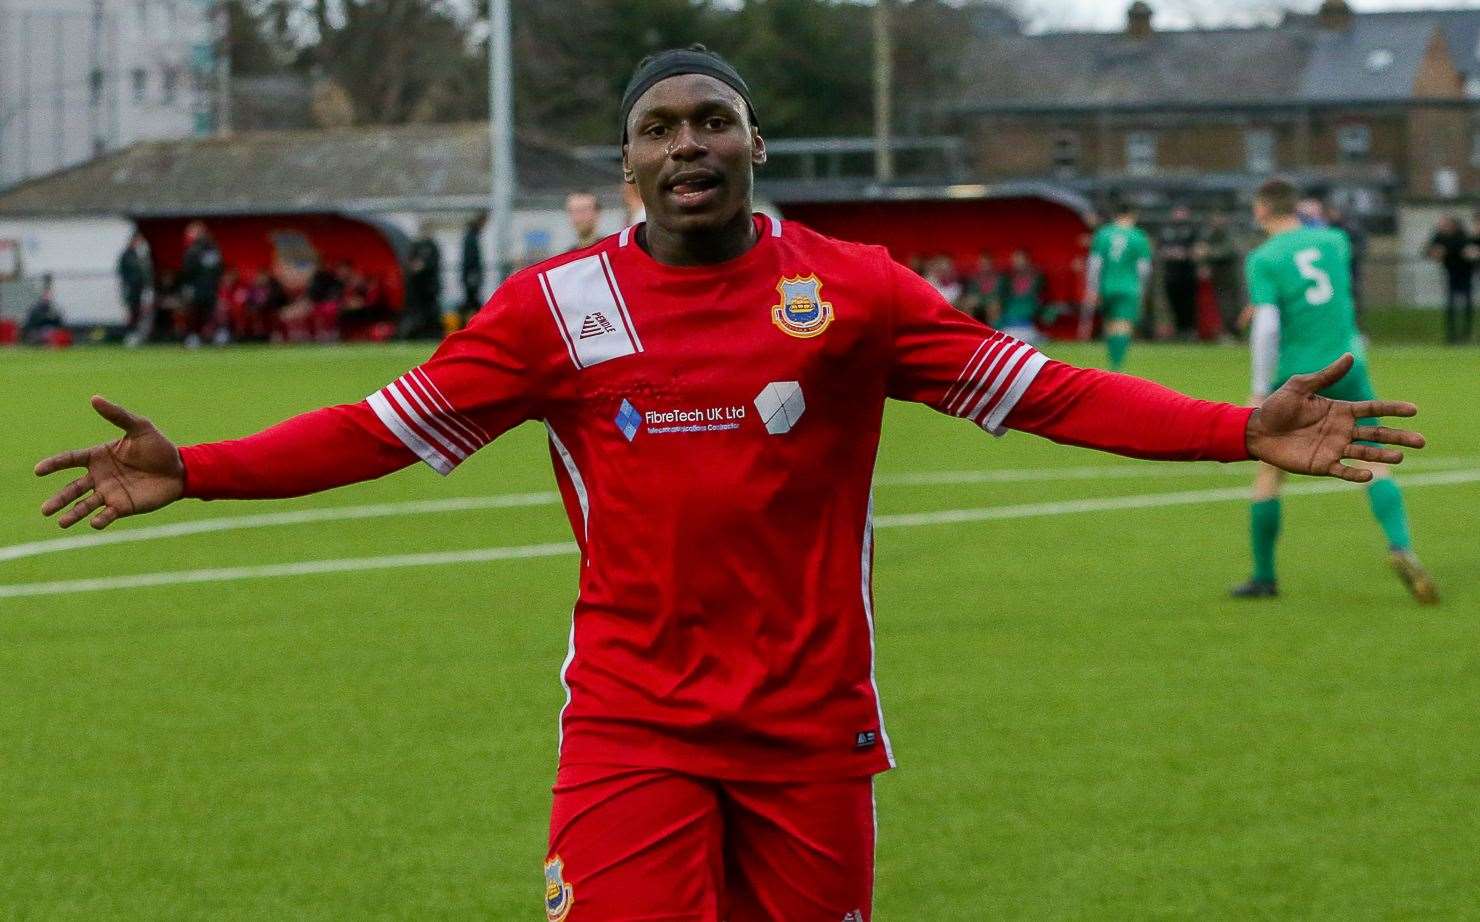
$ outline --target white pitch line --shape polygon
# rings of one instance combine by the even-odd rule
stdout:
[[[577,546],[572,542],[475,549],[460,551],[297,562],[281,564],[148,573],[114,577],[8,585],[0,585],[0,598],[65,594],[193,583],[225,582],[238,580],[482,562],[567,555],[577,553]]]
[[[150,573],[76,580],[0,585],[0,598],[54,595],[144,587],[373,570],[559,556],[577,553],[577,547],[572,541],[418,554],[299,562],[254,566]],[[1082,499],[1078,500],[875,516],[875,528],[910,527],[1060,515],[1244,500],[1249,496],[1246,487]],[[1404,479],[1405,488],[1480,483],[1480,469],[1421,474]],[[1331,480],[1287,485],[1285,493],[1297,495],[1327,494],[1357,489],[1357,485]]]
[[[1126,479],[1163,479],[1220,476],[1250,477],[1250,469],[1241,465],[1174,462],[1140,462],[1109,465],[1050,468],[913,472],[877,475],[874,481],[876,486],[941,486],[979,484]],[[1449,469],[1468,467],[1480,461],[1478,457],[1420,458],[1406,460],[1398,471]]]
[[[0,547],[0,562],[87,548],[247,529],[386,517],[464,512],[489,509],[557,505],[561,498],[553,490],[477,497],[458,497],[435,500],[397,502],[218,517],[162,525],[121,528],[100,533],[88,533]],[[1150,462],[1092,466],[877,474],[874,484],[881,487],[1140,479],[1163,479],[1234,475],[1248,477],[1248,469],[1241,466]],[[1471,465],[1480,459],[1469,457],[1410,459],[1402,469],[1447,469]]]
[[[559,495],[552,491],[479,496],[312,509],[213,518],[38,541],[0,548],[0,562],[64,551],[106,545],[154,540],[216,532],[333,521],[516,507],[551,505],[559,503]]]

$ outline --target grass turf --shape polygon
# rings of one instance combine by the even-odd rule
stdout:
[[[1480,881],[1480,569],[1474,535],[1480,482],[1408,490],[1418,547],[1447,597],[1439,609],[1416,608],[1383,566],[1381,536],[1359,492],[1287,498],[1280,601],[1236,604],[1224,591],[1246,572],[1246,506],[1232,502],[880,530],[876,570],[880,686],[900,769],[880,778],[877,918],[1475,918]],[[45,919],[230,918],[539,918],[540,876],[575,559],[534,560],[0,599],[0,916]],[[84,399],[100,391],[150,416],[181,442],[238,435],[319,403],[359,398],[419,359],[423,349],[3,352],[0,373],[8,404],[0,470],[0,547],[55,537],[34,508],[63,479],[35,482],[29,468],[39,455],[106,436]],[[66,551],[0,562],[0,584],[567,540],[570,533],[555,505],[255,529]],[[541,430],[527,425],[442,480],[421,469],[318,497],[261,505],[184,503],[117,529],[260,511],[551,489]],[[1375,349],[1373,371],[1381,392],[1421,403],[1427,463],[1480,469],[1480,423],[1473,406],[1480,352],[1404,346]],[[917,407],[893,406],[887,419],[880,473],[1131,464],[1017,435],[999,441]],[[1144,465],[1145,477],[879,487],[879,514],[1241,486],[1248,471]],[[1247,358],[1239,349],[1136,346],[1129,369],[1204,397],[1241,399]],[[1069,361],[1100,362],[1098,349],[1054,348]]]

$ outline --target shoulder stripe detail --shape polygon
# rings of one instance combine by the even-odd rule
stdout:
[[[618,281],[604,253],[596,253],[553,268],[539,274],[543,293],[575,367],[580,369],[644,351],[631,316],[622,297]]]
[[[963,366],[961,373],[936,406],[948,414],[968,419],[995,435],[1003,434],[1003,422],[1046,362],[1047,358],[1029,345],[999,332],[995,332],[981,343]]]
[[[383,391],[374,393],[367,398],[367,403],[385,426],[426,463],[440,474],[445,476],[451,472],[455,465],[418,435],[406,424],[391,405]]]
[[[455,464],[465,459],[469,453],[467,449],[455,443],[446,430],[433,421],[435,417],[419,406],[414,394],[406,387],[403,378],[382,390],[403,420],[424,440],[439,446],[439,452]]]
[[[478,449],[482,444],[475,439],[469,440],[465,433],[459,431],[449,418],[440,418],[440,412],[421,389],[413,376],[408,374],[386,389],[405,408],[420,415],[418,420],[425,429],[453,452],[465,457]],[[408,401],[415,406],[406,406]]]
[[[993,335],[983,340],[971,357],[963,366],[957,380],[947,392],[941,405],[954,414],[956,404],[962,400],[969,389],[973,386],[975,374],[980,370],[981,366],[990,356],[992,347],[1003,338],[1003,334],[993,332]]]
[[[981,396],[964,415],[978,421],[992,404],[993,400],[1009,379],[1011,374],[1026,356],[1032,353],[1032,348],[1025,344],[1017,343],[1002,350],[999,358],[981,379],[983,386]]]
[[[948,408],[948,412],[958,416],[974,416],[968,409],[975,405],[981,393],[988,385],[992,375],[996,373],[1004,358],[1018,344],[1017,340],[1005,335],[991,343],[970,372],[970,383],[964,387],[953,407]]]
[[[422,367],[416,367],[410,373],[424,387],[443,413],[456,423],[463,427],[476,445],[481,447],[492,441],[493,437],[473,420],[455,409],[431,377]]]
[[[1049,359],[1041,353],[1034,351],[1015,375],[1011,384],[982,423],[983,428],[995,436],[1001,436],[1005,432],[1004,421]]]
[[[457,411],[425,370],[418,367],[368,397],[367,402],[383,424],[409,448],[440,474],[447,474],[469,456],[491,441],[486,431],[463,413]]]

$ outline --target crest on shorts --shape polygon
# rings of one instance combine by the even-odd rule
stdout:
[[[777,286],[781,301],[772,308],[773,323],[786,334],[799,338],[812,338],[822,333],[833,321],[833,306],[821,298],[822,283],[814,273],[806,276],[792,277],[782,277]]]
[[[544,864],[545,888],[545,908],[549,922],[565,922],[574,903],[573,886],[563,880],[563,860],[556,854]]]

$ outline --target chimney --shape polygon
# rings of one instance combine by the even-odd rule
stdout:
[[[1153,11],[1150,5],[1144,0],[1136,0],[1129,8],[1127,14],[1127,32],[1131,37],[1139,39],[1149,38],[1153,33],[1152,23]]]
[[[1318,22],[1322,28],[1334,31],[1346,31],[1353,25],[1354,13],[1346,0],[1323,0],[1318,13]]]

